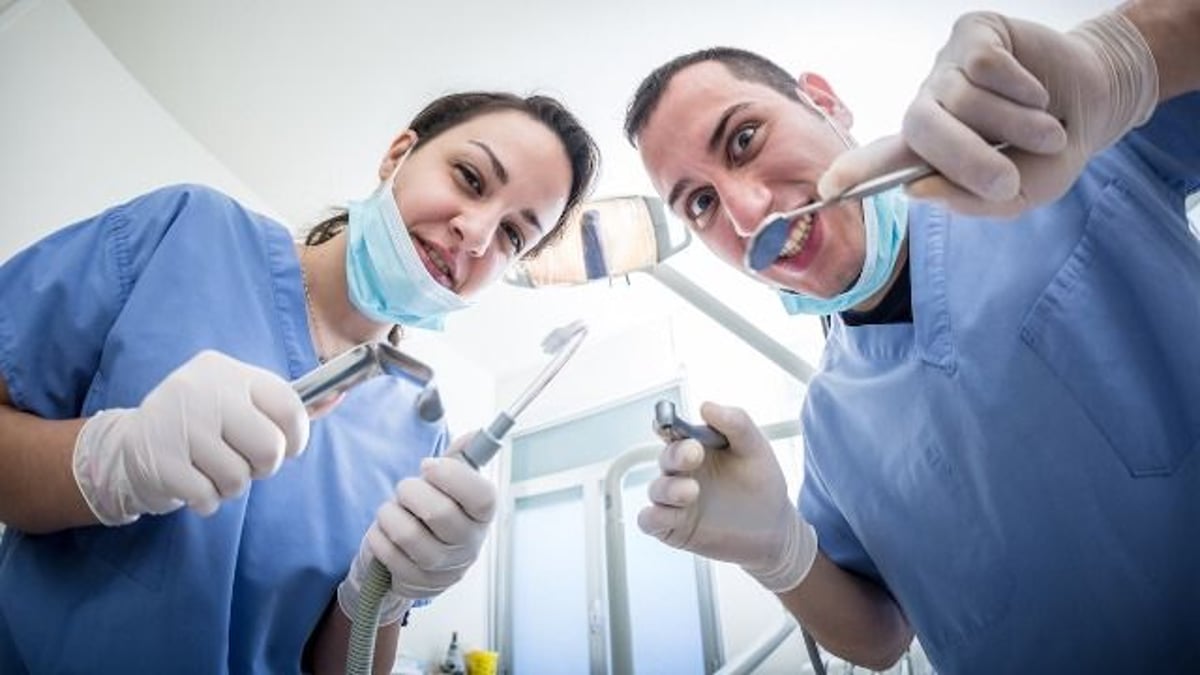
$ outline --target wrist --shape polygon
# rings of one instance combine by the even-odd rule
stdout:
[[[121,425],[132,409],[111,409],[102,411],[87,419],[77,435],[72,455],[72,473],[78,489],[91,512],[102,525],[117,526],[129,524],[137,520],[143,512],[135,507],[134,500],[128,489],[130,482],[119,450],[110,447],[119,442]]]
[[[383,627],[394,623],[403,618],[413,604],[413,600],[388,591],[379,601],[378,618],[378,626]],[[362,598],[361,584],[355,582],[352,577],[347,577],[338,586],[336,592],[337,600],[340,611],[353,622],[357,618],[358,608]]]
[[[1072,30],[1071,34],[1085,43],[1099,58],[1109,85],[1108,124],[1102,129],[1096,129],[1094,152],[1102,149],[1132,129],[1148,121],[1156,108],[1159,96],[1158,71],[1154,56],[1148,44],[1133,22],[1119,12],[1111,11],[1084,22]]]
[[[815,529],[795,511],[791,511],[791,517],[783,533],[778,555],[773,558],[756,565],[742,565],[743,569],[769,591],[777,594],[792,590],[803,582],[811,569],[818,549]]]

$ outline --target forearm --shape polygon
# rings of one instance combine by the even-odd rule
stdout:
[[[1154,57],[1159,79],[1159,100],[1163,101],[1186,92],[1200,89],[1200,0],[1132,0],[1121,7],[1119,11],[1135,25],[1147,43]]]
[[[0,379],[0,521],[14,528],[31,533],[46,533],[77,526],[97,524],[97,519],[87,505],[74,479],[71,466],[74,444],[84,420],[80,419],[56,421],[48,420],[17,410],[10,404],[7,389]]]
[[[782,603],[813,636],[822,647],[848,661],[875,670],[885,670],[899,659],[912,640],[913,633],[901,610],[889,593],[872,582],[845,571],[819,552],[811,570],[803,582],[793,590],[778,595]]]
[[[345,673],[352,624],[349,618],[343,613],[336,601],[331,602],[322,621],[311,641],[311,662],[305,671],[317,675]],[[377,675],[385,675],[390,672],[396,658],[400,621],[378,628],[372,672]]]

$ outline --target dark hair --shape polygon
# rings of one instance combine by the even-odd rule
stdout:
[[[768,59],[750,51],[729,47],[712,47],[695,51],[675,58],[658,67],[641,82],[627,108],[624,129],[628,141],[635,147],[637,137],[658,105],[665,90],[675,75],[686,67],[703,62],[713,61],[724,65],[734,77],[740,80],[762,84],[795,101],[801,100],[796,92],[797,80],[784,69]]]
[[[524,97],[502,92],[465,92],[443,96],[433,101],[418,113],[407,126],[418,134],[414,150],[451,128],[487,113],[511,110],[525,113],[554,132],[565,148],[572,170],[572,180],[567,202],[562,215],[539,244],[526,253],[524,257],[533,257],[553,240],[561,236],[562,227],[582,200],[590,193],[600,162],[599,151],[594,141],[575,116],[554,98],[538,95]],[[347,214],[343,209],[312,228],[304,240],[307,245],[318,245],[337,235],[347,225]]]

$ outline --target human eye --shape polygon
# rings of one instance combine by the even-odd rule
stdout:
[[[739,127],[733,132],[729,138],[728,147],[728,153],[730,158],[735,161],[741,160],[748,151],[753,141],[758,130],[758,125],[753,123],[743,125]]]
[[[518,255],[522,253],[525,247],[525,237],[520,228],[507,221],[501,223],[501,230],[507,239],[513,255]]]
[[[470,190],[477,195],[482,195],[485,187],[482,176],[471,165],[460,163],[455,165],[455,170],[458,174],[459,180]]]
[[[687,219],[697,226],[702,228],[707,221],[707,216],[715,205],[716,197],[711,188],[703,188],[692,193],[688,196],[684,206],[685,215]]]

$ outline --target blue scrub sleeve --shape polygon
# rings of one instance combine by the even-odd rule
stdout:
[[[1161,103],[1149,122],[1128,134],[1123,141],[1127,144],[1162,177],[1176,189],[1185,194],[1190,194],[1200,189],[1200,92],[1191,92]]]
[[[826,486],[817,467],[810,461],[811,455],[806,455],[805,475],[799,500],[799,509],[802,515],[816,530],[819,550],[838,566],[884,585],[877,568],[842,514],[833,503]]]
[[[182,203],[179,191],[159,190],[58,231],[27,248],[0,266],[0,370],[15,406],[48,419],[78,418],[88,390],[92,387],[105,341],[137,278]]]

